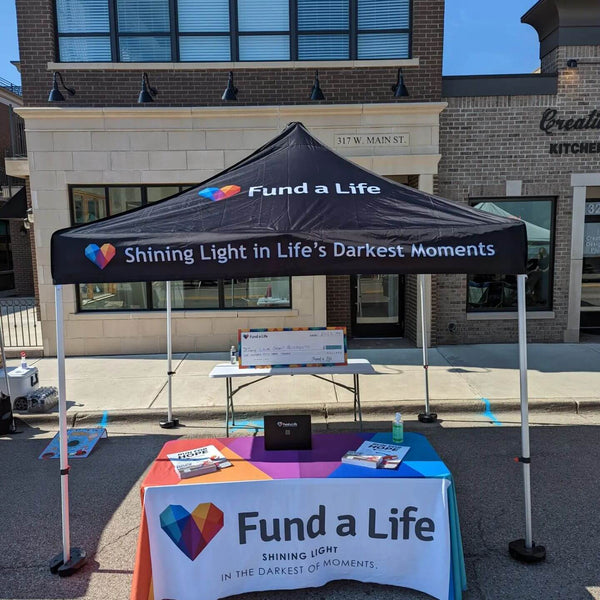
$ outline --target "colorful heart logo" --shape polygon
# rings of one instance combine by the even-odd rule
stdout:
[[[198,556],[223,527],[224,523],[224,516],[222,511],[212,503],[200,503],[191,514],[182,505],[169,505],[160,515],[161,528],[182,552],[192,561]]]
[[[113,259],[116,253],[115,247],[109,243],[105,243],[100,247],[96,244],[89,244],[85,250],[85,256],[92,262],[97,265],[100,269],[104,269],[109,262]]]
[[[197,193],[201,196],[211,200],[216,201],[231,197],[239,193],[241,190],[240,186],[234,185],[229,185],[221,188],[211,187],[202,189]]]
[[[248,339],[249,335],[250,334],[244,333],[243,336],[244,339]]]

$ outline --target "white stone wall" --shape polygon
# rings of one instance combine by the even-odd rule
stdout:
[[[119,108],[81,108],[55,107],[18,109],[26,123],[30,181],[35,223],[35,237],[44,351],[47,356],[56,354],[54,293],[50,267],[50,238],[55,230],[71,226],[68,195],[68,185],[149,184],[197,184],[244,158],[276,135],[291,121],[301,121],[321,140],[361,165],[383,175],[421,174],[430,175],[437,173],[439,136],[439,114],[445,105],[440,103],[334,106],[170,108],[153,107]],[[278,310],[208,311],[173,312],[173,351],[226,350],[237,338],[237,328],[324,326],[326,322],[325,277],[297,277],[292,280],[292,309]],[[164,313],[77,313],[74,286],[64,288],[65,344],[67,355],[150,353],[164,352],[166,348],[166,327]],[[407,146],[358,147],[341,149],[333,145],[337,133],[406,133],[411,141]]]

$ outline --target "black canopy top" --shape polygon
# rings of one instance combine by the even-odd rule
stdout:
[[[525,224],[519,219],[496,216],[430,195],[381,177],[346,160],[311,136],[301,123],[292,123],[278,136],[244,160],[198,186],[167,199],[115,216],[53,233],[51,244],[52,277],[55,284],[206,279],[261,276],[375,273],[525,273],[527,241]]]

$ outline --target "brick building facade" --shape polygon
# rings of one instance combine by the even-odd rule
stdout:
[[[540,0],[523,19],[540,32],[541,73],[522,76],[452,78],[441,77],[444,0],[393,0],[383,4],[407,17],[395,21],[397,13],[382,16],[371,0],[349,0],[348,26],[328,41],[347,39],[343,57],[303,56],[303,43],[312,42],[325,26],[304,35],[300,2],[290,4],[290,29],[276,34],[289,42],[289,53],[282,62],[243,58],[242,49],[247,41],[241,16],[230,16],[228,60],[186,62],[179,59],[190,40],[183,16],[153,40],[163,59],[134,61],[123,49],[142,42],[106,13],[106,34],[95,31],[93,45],[80,17],[56,8],[55,0],[17,0],[24,107],[29,154],[26,163],[35,218],[36,283],[47,353],[54,352],[54,302],[49,253],[50,236],[56,229],[142,204],[204,180],[237,161],[278,133],[290,121],[302,121],[319,139],[353,161],[393,180],[464,203],[479,204],[482,210],[523,212],[531,237],[531,341],[558,341],[579,339],[582,289],[587,300],[586,313],[594,313],[593,277],[583,282],[581,271],[595,261],[584,255],[583,239],[594,233],[593,219],[584,216],[600,186],[600,164],[590,147],[576,155],[561,155],[552,143],[597,142],[597,129],[544,132],[539,126],[545,111],[556,108],[556,118],[582,118],[594,111],[600,73],[600,45],[594,24],[600,13],[592,0],[578,0],[566,7],[563,0]],[[187,351],[229,348],[239,327],[345,325],[353,336],[376,337],[390,335],[419,343],[421,320],[416,276],[302,277],[266,286],[282,286],[281,301],[293,298],[287,306],[231,310],[241,285],[252,291],[258,283],[220,282],[220,305],[189,304],[191,285],[183,282],[181,308],[174,316],[174,350]],[[160,352],[165,346],[158,288],[81,286],[66,290],[66,349],[69,354]],[[425,304],[432,344],[517,340],[511,278],[464,276],[427,276]],[[60,104],[47,102],[53,71],[58,71],[77,94]],[[142,72],[159,92],[151,106],[136,104]],[[239,89],[236,103],[221,100],[230,70]],[[325,101],[308,101],[317,68]],[[409,96],[395,97],[391,90],[401,68]],[[84,62],[73,60],[74,41],[90,45]],[[101,41],[108,59],[91,61]],[[172,14],[179,9],[176,0],[156,0],[169,6]],[[193,44],[217,39],[202,31]],[[231,286],[231,307],[222,305],[227,295]],[[342,144],[346,135],[354,136],[350,146]],[[387,34],[378,19],[387,18]]]

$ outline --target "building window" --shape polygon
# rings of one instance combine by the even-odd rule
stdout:
[[[470,204],[480,210],[500,216],[517,217],[524,221],[527,229],[528,247],[526,294],[527,310],[552,310],[552,292],[554,245],[554,226],[555,200],[551,198],[535,198],[517,199],[512,198],[471,199]],[[468,276],[467,297],[467,312],[517,311],[517,288],[516,275],[478,274]]]
[[[410,57],[410,14],[411,0],[241,0],[213,0],[206,2],[190,0],[56,0],[56,7],[59,60],[63,62],[147,62],[180,61],[185,62],[323,60],[401,59]]]
[[[204,280],[172,281],[172,309],[204,310],[291,308],[291,277],[261,277],[220,280]],[[157,185],[153,186],[70,186],[71,221],[73,225],[89,223],[98,219],[122,213],[169,197],[185,190],[190,186]],[[166,310],[166,282],[132,282],[128,283],[81,283],[76,286],[79,311],[109,311]]]

